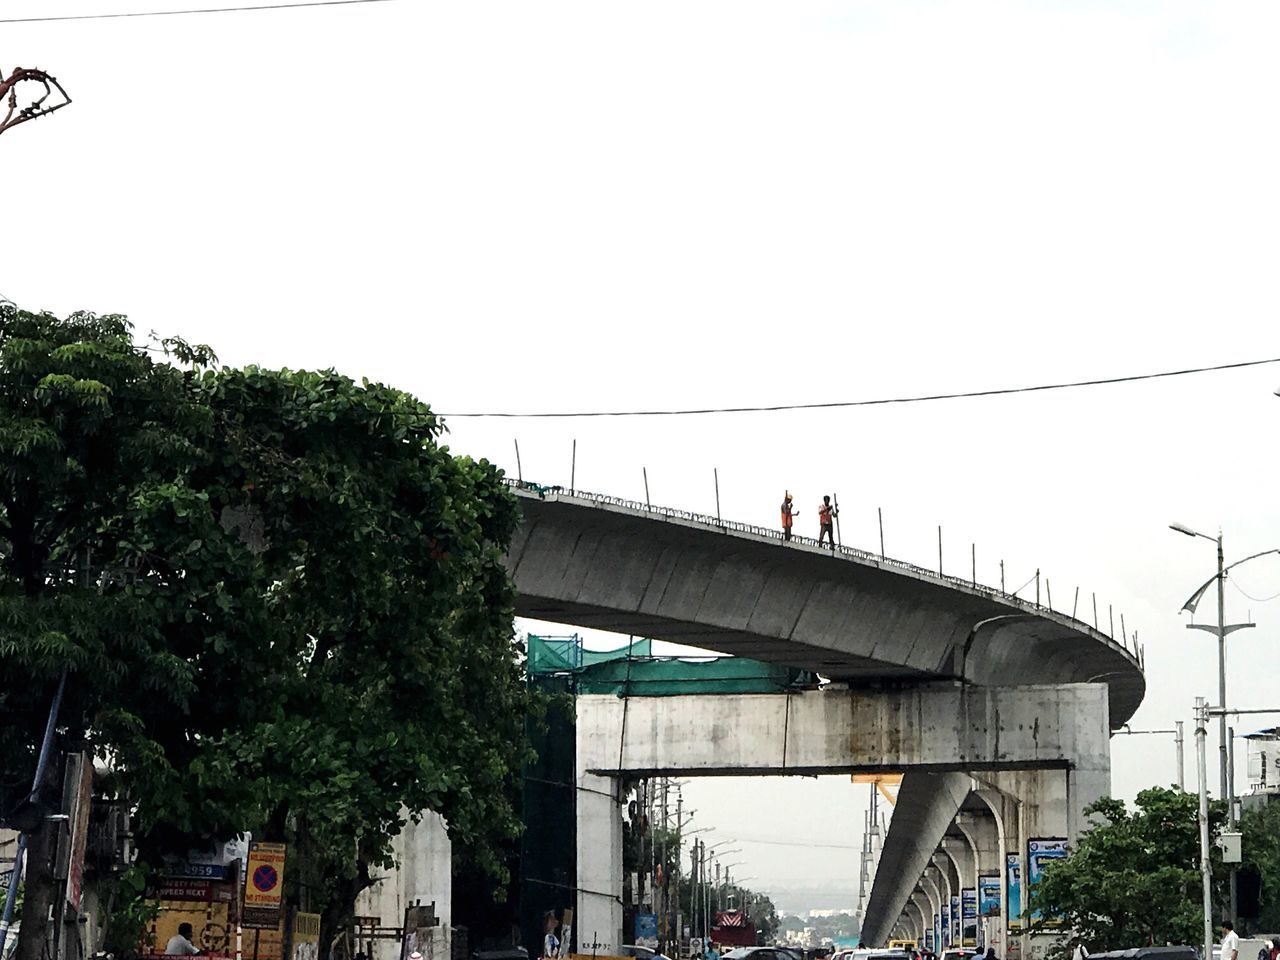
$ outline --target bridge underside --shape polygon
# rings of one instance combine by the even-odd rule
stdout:
[[[520,616],[631,636],[655,638],[732,656],[806,669],[835,681],[853,684],[913,678],[922,680],[937,679],[931,672],[848,653],[835,654],[830,648],[793,641],[770,640],[752,632],[722,628],[714,625],[578,603],[552,602],[522,595],[517,599],[516,612]]]

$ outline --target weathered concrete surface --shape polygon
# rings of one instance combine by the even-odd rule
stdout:
[[[403,922],[406,907],[418,903],[425,905],[434,903],[440,923],[419,949],[425,960],[447,960],[450,956],[451,900],[452,890],[451,845],[444,820],[438,814],[427,812],[417,824],[411,820],[392,842],[392,852],[397,865],[388,875],[359,895],[356,902],[357,915],[378,917],[381,923],[388,926],[400,926]],[[397,960],[401,947],[399,941],[375,940],[372,960]]]
[[[621,806],[617,796],[617,785],[614,780],[589,774],[579,758],[577,766],[577,814],[576,851],[578,886],[574,926],[579,945],[595,944],[595,951],[604,955],[619,955],[618,947],[632,940],[624,938],[622,901],[623,887],[623,835]]]
[[[940,840],[967,797],[973,784],[971,777],[963,773],[906,772],[903,778],[890,824],[885,847],[862,927],[861,937],[864,943],[875,945],[884,944],[904,905],[930,862],[943,869],[934,859]],[[943,898],[950,898],[949,862],[944,860],[949,872],[940,876],[939,893]]]
[[[914,770],[953,771],[1107,767],[1106,687],[1099,684],[1078,684],[995,687],[931,684],[894,690],[831,689],[787,695],[711,695],[623,699],[607,695],[578,696],[576,703],[580,769],[589,773],[646,775],[801,774]]]
[[[982,587],[864,555],[839,557],[807,545],[785,545],[768,537],[565,495],[538,496],[519,492],[525,518],[506,559],[518,589],[518,615],[679,642],[734,655],[808,668],[833,679],[863,685],[897,679],[964,678],[980,684],[1100,682],[1109,686],[1112,728],[1129,720],[1142,698],[1146,685],[1136,660],[1121,646],[1080,621]]]

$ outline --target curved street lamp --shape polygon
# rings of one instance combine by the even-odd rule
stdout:
[[[1229,777],[1229,743],[1226,714],[1225,639],[1231,632],[1256,626],[1252,623],[1225,624],[1225,584],[1228,571],[1254,559],[1271,554],[1280,554],[1280,549],[1273,548],[1256,553],[1224,566],[1223,536],[1220,530],[1216,537],[1204,534],[1180,523],[1171,523],[1170,529],[1191,537],[1205,539],[1215,543],[1217,548],[1217,572],[1196,590],[1180,608],[1194,615],[1198,605],[1210,586],[1217,583],[1217,625],[1188,623],[1186,628],[1203,630],[1216,635],[1218,639],[1219,691],[1218,703],[1219,717],[1220,797],[1228,802],[1228,828],[1234,830],[1236,826],[1234,795],[1234,785]],[[1237,887],[1235,865],[1230,870],[1229,896],[1230,916],[1234,923],[1237,918]]]

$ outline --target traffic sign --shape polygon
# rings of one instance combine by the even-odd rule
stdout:
[[[279,843],[251,842],[249,849],[246,868],[247,881],[244,886],[244,897],[243,926],[253,929],[275,929],[279,926],[283,905],[283,879],[285,863],[286,845]]]

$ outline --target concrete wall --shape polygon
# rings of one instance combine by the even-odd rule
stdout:
[[[961,770],[1062,767],[1075,763],[1090,771],[1107,766],[1106,688],[1099,684],[1042,685],[1000,688],[936,684],[889,691],[830,689],[790,695],[713,695],[625,699],[604,695],[577,697],[579,765],[583,771],[655,774],[832,773],[855,771]]]
[[[377,916],[383,926],[401,926],[406,908],[419,902],[425,905],[434,902],[436,915],[441,923],[435,929],[430,942],[421,949],[425,960],[448,960],[450,953],[450,937],[452,884],[451,845],[443,819],[437,814],[427,813],[419,824],[410,822],[392,844],[398,867],[386,873],[378,883],[357,898],[356,913],[362,916]],[[400,941],[374,941],[374,960],[399,960]]]

